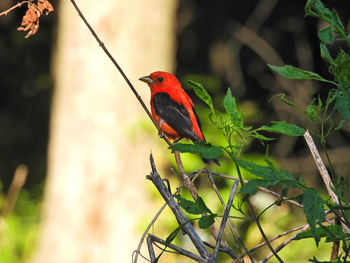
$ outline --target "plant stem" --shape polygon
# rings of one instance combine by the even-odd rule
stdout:
[[[280,263],[282,263],[284,262],[278,255],[271,245],[262,228],[259,221],[258,217],[257,217],[252,205],[251,204],[249,199],[248,197],[247,201],[250,213],[256,223],[263,238],[266,244],[269,248],[273,254],[277,259]],[[235,159],[234,161],[238,175],[240,179],[242,186],[244,186],[244,182],[242,177],[240,169]]]

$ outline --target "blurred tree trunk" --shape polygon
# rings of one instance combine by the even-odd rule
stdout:
[[[59,20],[57,29],[58,37],[54,53],[53,71],[55,79],[55,88],[52,105],[49,148],[48,153],[48,175],[45,191],[42,231],[38,251],[34,259],[36,263],[69,262],[130,262],[132,252],[137,246],[140,234],[136,227],[144,218],[143,216],[151,206],[145,191],[145,176],[150,170],[148,158],[152,147],[152,142],[136,130],[138,119],[148,118],[122,78],[87,29],[69,1],[60,1],[60,7],[56,7]],[[150,89],[136,79],[157,70],[172,71],[174,64],[174,28],[176,1],[150,0],[113,0],[97,1],[79,0],[78,4],[86,17],[139,91],[148,106]],[[134,135],[128,134],[128,130],[133,130]]]

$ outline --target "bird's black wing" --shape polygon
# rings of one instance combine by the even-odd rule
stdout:
[[[193,141],[202,141],[200,137],[196,133],[193,129],[193,127],[190,116],[187,110],[184,106],[179,104],[175,102],[170,98],[169,94],[162,92],[153,95],[153,106],[156,114],[162,118],[165,122],[181,135],[181,136],[189,138]],[[198,122],[198,118],[196,114],[196,118]]]

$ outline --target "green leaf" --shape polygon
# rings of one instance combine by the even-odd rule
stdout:
[[[309,119],[313,120],[311,121],[316,121],[318,117],[321,112],[323,103],[322,102],[322,101],[319,96],[318,99],[318,103],[317,105],[313,105],[313,104],[315,100],[314,98],[310,105],[308,105],[305,111],[305,113]]]
[[[334,41],[333,36],[333,27],[331,26],[329,26],[319,31],[318,36],[320,40],[326,44],[333,44]]]
[[[334,60],[331,56],[327,47],[324,43],[321,43],[320,46],[321,57],[329,63],[334,66],[335,65],[335,61]]]
[[[282,185],[293,188],[298,188],[302,187],[299,181],[295,178],[286,170],[280,170],[274,167],[270,161],[266,160],[269,166],[262,166],[246,160],[236,160],[237,164],[244,169],[254,175],[262,179],[252,179],[240,190],[244,193],[253,194],[256,192],[258,186],[264,187],[268,187],[276,185]]]
[[[210,96],[206,90],[201,84],[191,80],[188,80],[188,82],[193,88],[197,96],[210,107],[211,111],[214,112],[214,108],[212,100]]]
[[[269,126],[264,125],[257,129],[258,130],[264,130],[270,132],[285,134],[292,136],[302,136],[305,132],[306,131],[302,128],[296,125],[287,123],[288,122],[283,121],[279,121],[277,122],[273,122],[272,121],[273,125]]]
[[[264,136],[256,132],[254,134],[250,134],[249,137],[257,139],[263,141],[268,141],[275,140],[275,138],[272,138]]]
[[[203,158],[208,159],[214,159],[219,157],[222,155],[222,151],[220,147],[209,144],[211,143],[196,142],[193,144],[186,144],[178,143],[169,147],[170,149],[184,153],[193,153],[200,154]]]
[[[202,216],[199,220],[198,224],[201,229],[205,229],[212,225],[215,221],[215,217],[218,215],[214,214],[210,214],[208,215]]]
[[[212,214],[211,210],[206,206],[202,198],[199,195],[195,202],[183,198],[179,195],[177,195],[174,197],[178,200],[180,207],[181,207],[188,213],[198,215],[198,214],[207,213]]]
[[[172,242],[176,237],[178,233],[179,233],[182,228],[180,225],[179,227],[178,227],[167,237],[165,241],[166,245],[167,246],[172,243]]]
[[[344,25],[343,25],[339,16],[336,11],[332,11],[325,7],[321,1],[319,0],[310,0],[306,3],[305,10],[306,15],[314,16],[327,22],[336,29],[336,30],[344,39],[345,35],[345,30]]]
[[[350,121],[350,90],[343,90],[342,92],[341,90],[340,96],[337,97],[335,106],[336,106],[337,109],[341,114],[344,118],[345,120]]]
[[[235,99],[232,95],[230,88],[228,88],[226,95],[225,95],[223,103],[227,113],[228,115],[229,113],[232,123],[236,126],[243,128],[243,122],[242,118],[238,112],[238,111]]]
[[[304,211],[306,215],[307,221],[311,228],[311,232],[314,238],[317,246],[320,240],[320,238],[317,234],[316,229],[316,224],[317,222],[322,223],[325,219],[325,213],[323,207],[323,206],[326,202],[322,199],[319,192],[312,188],[306,189],[303,195],[303,199]]]
[[[276,181],[274,180],[256,179],[251,179],[241,188],[241,192],[243,193],[250,194],[254,194],[257,192],[258,188],[258,187],[262,187],[267,188],[271,186],[276,185]]]
[[[344,89],[348,88],[350,84],[350,56],[345,51],[341,50],[340,51],[335,60],[335,62],[336,66],[331,67],[331,71],[334,75],[334,79],[339,82],[339,88]]]
[[[280,97],[281,100],[288,105],[294,107],[292,108],[297,108],[297,106],[293,103],[285,98],[286,96],[286,94],[282,93],[275,95],[271,98],[270,98],[268,102],[270,102],[277,97]]]
[[[326,242],[334,242],[344,240],[350,237],[350,233],[344,233],[341,225],[327,225],[329,226],[324,226],[316,228],[315,230],[317,235],[321,238],[326,238]],[[307,238],[314,238],[313,234],[311,230],[307,230],[307,231],[300,233],[298,233],[294,240],[299,240]]]
[[[337,85],[335,82],[327,80],[323,78],[319,75],[316,73],[300,69],[295,67],[291,65],[279,66],[268,65],[269,67],[281,75],[286,78],[293,79],[299,79],[297,80],[306,79],[312,79]]]

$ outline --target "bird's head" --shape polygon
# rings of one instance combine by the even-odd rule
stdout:
[[[182,88],[180,83],[175,76],[169,73],[161,71],[158,71],[154,72],[148,76],[145,76],[138,79],[148,84],[151,89],[151,91],[160,91],[163,89],[167,89],[172,88],[170,89],[175,89],[178,87]]]

